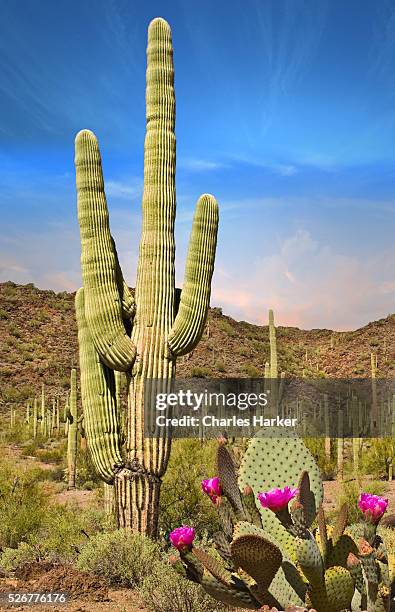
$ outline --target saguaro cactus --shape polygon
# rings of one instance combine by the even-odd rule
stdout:
[[[145,380],[162,380],[161,391],[166,391],[168,383],[174,376],[176,358],[189,352],[196,346],[203,332],[208,310],[217,236],[218,206],[213,196],[205,194],[199,198],[195,213],[186,265],[184,284],[180,297],[176,300],[174,260],[175,256],[174,229],[176,201],[175,194],[175,107],[172,41],[170,26],[162,19],[154,19],[148,29],[145,150],[144,155],[144,182],[142,231],[135,294],[134,299],[123,279],[110,231],[99,147],[95,135],[86,129],[76,136],[76,171],[78,198],[78,212],[81,234],[83,287],[76,295],[76,306],[79,335],[82,398],[87,442],[95,465],[103,480],[115,486],[116,508],[119,526],[154,535],[157,529],[158,507],[161,479],[166,469],[170,450],[170,441],[167,435],[157,439],[146,439],[144,432],[144,400]],[[128,396],[126,447],[122,454],[120,423],[117,409],[114,370],[127,372]]]
[[[68,464],[68,489],[75,489],[76,475],[76,467],[77,445],[78,429],[77,398],[77,388],[76,369],[72,368],[71,373],[70,404],[69,407],[68,419],[69,423],[68,430],[68,446],[67,450]]]

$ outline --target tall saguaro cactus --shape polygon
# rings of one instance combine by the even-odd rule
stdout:
[[[144,432],[144,402],[145,380],[161,380],[161,391],[165,391],[175,372],[176,358],[191,351],[199,341],[204,329],[209,303],[217,236],[218,206],[213,196],[205,194],[200,197],[196,207],[186,264],[184,283],[179,302],[176,298],[174,261],[175,257],[174,225],[176,208],[175,185],[175,106],[172,40],[170,26],[162,19],[154,19],[148,29],[146,100],[146,131],[144,155],[144,183],[142,232],[134,299],[123,279],[110,229],[98,143],[92,131],[83,130],[76,137],[76,172],[82,253],[81,258],[83,286],[76,295],[76,307],[79,335],[82,398],[87,441],[93,461],[103,480],[115,487],[116,507],[119,526],[154,535],[157,529],[158,509],[161,479],[166,469],[170,450],[170,440],[165,434],[159,439],[146,439]],[[120,423],[117,407],[114,371],[126,371],[128,382],[128,397],[126,447],[122,453]]]

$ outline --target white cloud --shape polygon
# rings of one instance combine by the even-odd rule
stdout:
[[[191,158],[182,158],[177,161],[177,167],[194,172],[201,172],[212,171],[228,167],[226,163],[221,162],[201,159]]]
[[[392,272],[395,268],[395,250],[378,252],[373,256],[363,260],[356,257],[337,253],[330,246],[317,242],[306,230],[299,230],[282,242],[277,252],[252,262],[248,276],[235,278],[230,274],[216,274],[212,303],[223,307],[225,311],[235,317],[262,324],[266,323],[268,309],[273,307],[278,324],[310,328],[354,329],[391,312],[395,301],[395,285]]]
[[[143,190],[143,180],[134,176],[133,178],[126,180],[107,180],[105,183],[105,190],[107,197],[112,198],[125,199],[130,200],[136,198],[141,197]]]

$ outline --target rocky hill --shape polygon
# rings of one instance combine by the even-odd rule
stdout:
[[[40,393],[43,381],[48,397],[65,396],[69,386],[70,368],[78,366],[77,330],[74,312],[74,294],[39,290],[31,284],[22,286],[8,282],[0,284],[0,409],[5,410],[11,403],[22,407],[27,399]],[[289,375],[301,376],[304,369],[307,376],[350,377],[370,376],[370,353],[375,352],[378,358],[378,376],[391,377],[395,376],[395,314],[383,319],[370,323],[363,328],[347,332],[333,332],[329,330],[302,330],[292,327],[277,327],[277,336],[279,368]],[[255,325],[242,321],[238,322],[223,314],[220,309],[211,309],[203,339],[192,354],[180,359],[177,366],[178,374],[182,376],[249,377],[263,376],[264,366],[269,357],[268,327]]]

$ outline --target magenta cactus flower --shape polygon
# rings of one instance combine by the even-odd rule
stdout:
[[[282,489],[276,488],[271,490],[267,492],[263,492],[258,494],[258,498],[260,503],[263,508],[267,508],[276,513],[286,508],[290,500],[294,498],[298,493],[298,488],[290,488],[287,486]]]
[[[387,509],[388,505],[388,500],[380,496],[366,493],[361,493],[358,505],[360,509],[363,513],[368,521],[377,524],[380,520]]]
[[[181,550],[188,548],[190,548],[192,544],[195,537],[195,531],[193,528],[186,525],[182,525],[171,532],[169,536],[171,543],[176,549]]]
[[[213,478],[202,480],[201,484],[203,492],[208,495],[213,503],[216,504],[218,499],[222,496],[222,489],[219,477],[213,477]]]

